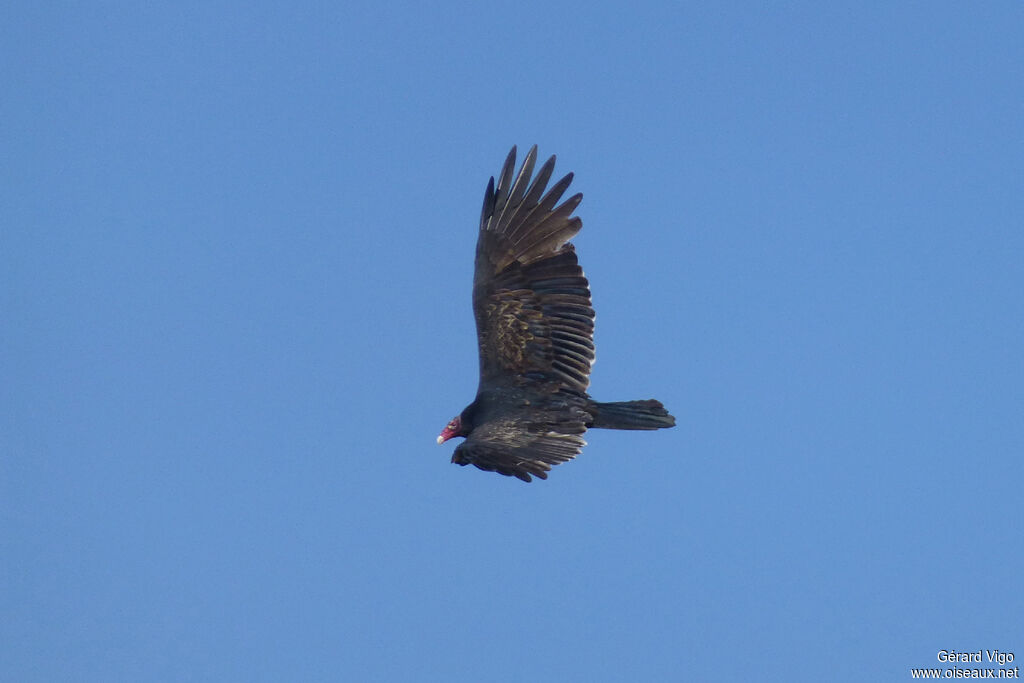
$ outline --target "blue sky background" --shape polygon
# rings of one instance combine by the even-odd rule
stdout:
[[[939,649],[1024,651],[1022,456],[1024,449],[1024,5],[1018,2],[961,3],[447,4],[173,3],[8,3],[0,20],[0,307],[0,680],[909,681],[909,667],[936,666]],[[448,464],[453,445],[435,446],[436,433],[473,398],[478,374],[469,286],[481,195],[510,147],[536,144],[576,178],[585,228],[575,241],[598,308],[593,395],[605,400],[659,397],[680,420],[677,429],[652,433],[591,432],[583,455],[534,485]]]

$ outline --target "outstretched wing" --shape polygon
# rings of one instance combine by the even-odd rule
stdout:
[[[583,196],[578,193],[556,206],[572,180],[571,172],[544,192],[554,169],[555,157],[549,159],[530,182],[536,158],[536,146],[532,147],[514,178],[516,147],[510,151],[495,187],[492,177],[484,198],[476,256],[473,297],[480,353],[480,387],[537,383],[556,389],[562,387],[584,393],[594,358],[593,331],[594,311],[591,305],[589,285],[577,260],[573,246],[568,242],[583,226],[580,218],[571,216]]]
[[[475,428],[466,440],[457,447],[452,457],[452,462],[461,465],[472,464],[484,471],[492,471],[508,476],[514,476],[526,482],[531,482],[531,475],[545,480],[551,467],[573,459],[586,443],[581,436],[585,430],[582,419],[561,424],[557,432],[552,425],[525,425],[520,419],[508,418],[488,422]]]

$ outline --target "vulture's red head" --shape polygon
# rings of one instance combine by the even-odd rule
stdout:
[[[461,416],[456,416],[445,427],[437,438],[437,443],[442,444],[446,441],[456,436],[461,436],[462,427]]]

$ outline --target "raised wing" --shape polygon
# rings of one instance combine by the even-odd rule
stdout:
[[[571,172],[544,192],[554,168],[554,155],[540,169],[535,178],[530,179],[536,159],[536,145],[528,153],[518,174],[513,178],[517,148],[510,151],[496,186],[492,177],[485,194],[476,255],[473,298],[480,353],[480,386],[536,383],[584,392],[589,384],[590,369],[594,359],[593,330],[594,311],[591,305],[589,284],[568,241],[582,228],[582,220],[571,215],[583,196],[576,194],[556,206],[572,180]]]
[[[520,419],[507,419],[490,421],[474,429],[467,439],[457,447],[452,457],[452,462],[461,465],[472,464],[482,470],[495,472],[530,482],[533,475],[545,480],[552,466],[571,460],[578,454],[586,443],[581,435],[585,429],[582,421],[560,425],[560,429],[576,433],[566,433],[537,425],[525,425]]]

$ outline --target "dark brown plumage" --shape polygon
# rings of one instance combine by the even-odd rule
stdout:
[[[531,481],[531,475],[545,479],[551,467],[574,458],[586,443],[581,436],[589,428],[630,429],[657,429],[675,426],[675,420],[657,400],[602,403],[592,400],[586,392],[594,356],[593,320],[589,286],[569,240],[583,227],[581,219],[571,215],[583,197],[578,193],[557,205],[573,179],[571,172],[544,192],[554,170],[555,156],[543,164],[531,182],[536,156],[534,145],[515,174],[516,147],[510,151],[496,185],[492,177],[485,193],[476,252],[473,303],[479,342],[480,380],[476,399],[443,429],[438,444],[458,435],[467,439],[456,448],[452,462]]]

